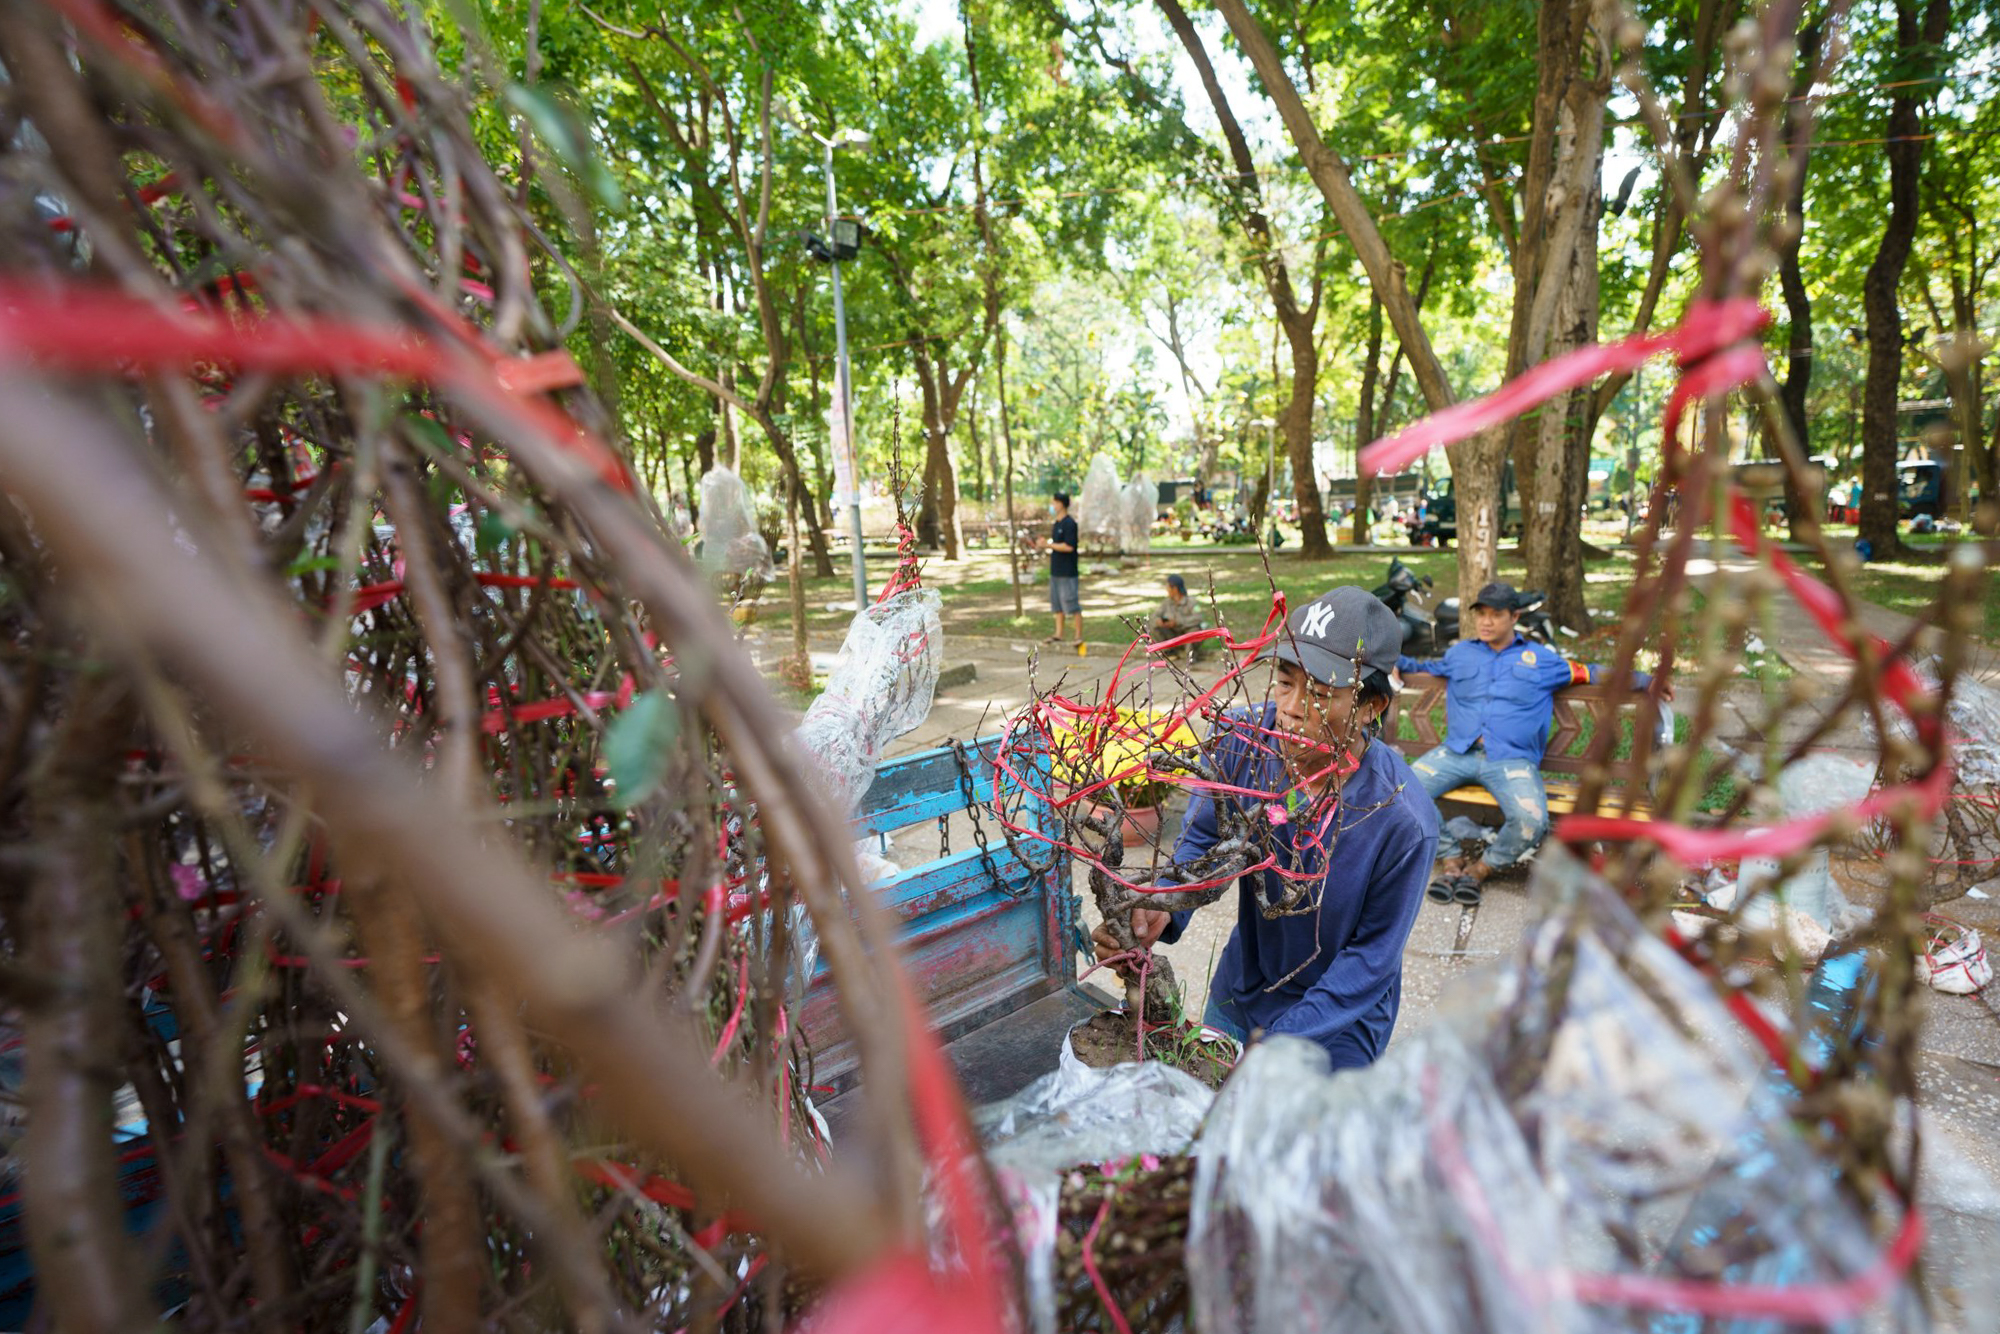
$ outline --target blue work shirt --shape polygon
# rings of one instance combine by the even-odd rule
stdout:
[[[1479,639],[1458,640],[1438,659],[1398,658],[1399,673],[1428,673],[1446,678],[1446,749],[1462,755],[1483,741],[1489,760],[1528,759],[1540,765],[1551,728],[1554,693],[1569,685],[1602,681],[1602,668],[1568,661],[1549,646],[1528,641],[1517,633],[1510,645],[1497,651]],[[1649,674],[1633,672],[1634,688],[1645,689],[1652,683]]]
[[[1318,848],[1296,849],[1292,822],[1270,828],[1274,852],[1287,869],[1320,871],[1319,909],[1267,920],[1259,907],[1257,880],[1267,881],[1264,896],[1276,900],[1285,882],[1269,869],[1237,881],[1237,923],[1217,963],[1209,994],[1246,1032],[1287,1033],[1315,1042],[1328,1052],[1334,1069],[1369,1066],[1389,1042],[1400,1003],[1403,952],[1430,876],[1440,829],[1437,812],[1399,752],[1379,739],[1371,739],[1355,771],[1347,776]],[[1226,730],[1210,754],[1224,783],[1276,794],[1290,786],[1281,757],[1253,748],[1241,731]],[[1258,798],[1198,793],[1192,798],[1174,854],[1176,864],[1199,858],[1219,841],[1216,801],[1263,804]],[[1223,721],[1224,730],[1254,718],[1260,728],[1274,727],[1276,706],[1266,702],[1260,712],[1238,711]],[[1177,912],[1161,937],[1167,944],[1179,939],[1193,913]]]

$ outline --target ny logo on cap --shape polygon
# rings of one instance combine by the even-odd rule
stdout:
[[[1301,633],[1309,637],[1318,638],[1323,637],[1333,616],[1333,608],[1326,604],[1317,602],[1305,607]]]

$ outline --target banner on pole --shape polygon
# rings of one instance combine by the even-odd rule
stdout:
[[[834,376],[828,422],[828,431],[834,476],[833,506],[838,508],[850,505],[854,498],[854,471],[851,441],[849,437],[844,389],[841,377],[837,372]]]

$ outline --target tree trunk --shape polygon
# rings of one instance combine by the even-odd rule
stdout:
[[[1207,429],[1204,411],[1206,396],[1188,361],[1185,342],[1179,327],[1178,303],[1170,292],[1164,298],[1168,327],[1168,347],[1175,359],[1189,407],[1191,431],[1197,452],[1196,479],[1205,486],[1216,462],[1217,444]]]
[[[593,301],[589,303],[584,326],[592,365],[591,380],[601,402],[615,441],[623,441],[627,438],[622,417],[621,382],[616,361],[611,351],[615,329],[608,310],[602,303]],[[587,280],[599,293],[608,291],[593,208],[586,206],[575,210],[574,219],[578,227],[579,263]]]
[[[1332,555],[1313,455],[1313,416],[1317,387],[1318,353],[1313,334],[1313,317],[1302,313],[1285,323],[1291,349],[1293,374],[1290,397],[1281,419],[1287,456],[1291,464],[1300,540],[1299,558],[1306,560],[1324,559]]]
[[[1554,622],[1580,632],[1592,624],[1583,594],[1581,511],[1587,491],[1592,436],[1591,391],[1587,386],[1544,403],[1534,429],[1533,502],[1523,477],[1523,550],[1528,584],[1547,592],[1546,608]],[[1551,233],[1574,234],[1562,270],[1543,272],[1541,283],[1560,283],[1545,356],[1552,359],[1596,341],[1598,329],[1598,216],[1601,206],[1601,182],[1603,93],[1597,86],[1575,77],[1569,83],[1558,123],[1563,147],[1554,179],[1567,186],[1549,211]]]
[[[1898,466],[1898,404],[1902,358],[1902,324],[1897,290],[1909,256],[1919,219],[1919,191],[1923,148],[1921,103],[1931,85],[1919,82],[1892,95],[1885,136],[1890,178],[1890,210],[1878,250],[1864,277],[1863,291],[1868,357],[1864,382],[1862,420],[1863,487],[1859,536],[1870,543],[1877,558],[1900,553]],[[1920,17],[1914,0],[1896,0],[1897,54],[1907,62],[1920,46],[1933,48],[1942,41],[1949,16],[1949,0],[1927,0]]]
[[[927,422],[927,490],[934,498],[933,530],[947,562],[960,560],[960,532],[957,511],[957,478],[948,433],[934,422]]]
[[[1017,536],[1015,524],[1013,487],[1014,466],[1005,379],[1006,359],[1006,331],[1003,323],[996,322],[996,387],[1000,416],[1000,429],[1005,455],[1005,467],[1002,473],[1003,499],[1010,565],[1010,576],[1017,619],[1024,615]]]
[[[980,404],[975,390],[971,408],[965,415],[972,462],[972,494],[983,503],[988,500],[984,467],[984,454],[978,427]]]
[[[1462,608],[1469,608],[1481,587],[1494,579],[1497,568],[1497,546],[1500,523],[1500,490],[1506,442],[1505,428],[1495,428],[1472,438],[1447,446],[1447,456],[1453,478],[1456,511],[1458,592]]]
[[[1522,221],[1513,255],[1514,286],[1506,365],[1509,380],[1568,349],[1585,293],[1576,286],[1576,267],[1583,250],[1595,258],[1602,151],[1603,89],[1585,79],[1582,62],[1589,34],[1590,8],[1578,0],[1551,0],[1538,10],[1537,47],[1538,76],[1530,153],[1522,187]],[[1577,470],[1587,473],[1590,400],[1580,402],[1580,422],[1572,424],[1572,396],[1545,403],[1538,412],[1509,424],[1509,445],[1522,507],[1522,545],[1529,583],[1548,592],[1553,614],[1558,585],[1576,584],[1568,613],[1581,614],[1579,520],[1569,512],[1570,451],[1580,442],[1587,457]]]
[[[822,530],[832,531],[834,524],[831,503],[833,484],[829,458],[830,436],[823,436],[816,431],[812,434],[813,482],[805,501],[805,507],[818,514]],[[796,290],[795,313],[801,355],[807,371],[811,419],[816,423],[824,422],[826,410],[823,406],[818,368],[809,334],[809,325],[806,314],[805,288],[803,284]]]
[[[1587,492],[1591,445],[1589,388],[1581,388],[1545,404],[1538,423],[1539,510],[1525,523],[1522,544],[1529,585],[1546,591],[1546,607],[1554,623],[1581,632],[1593,624],[1584,599],[1581,515]],[[1597,260],[1595,245],[1579,246],[1558,309],[1558,321],[1549,350],[1552,357],[1595,342],[1597,331]]]
[[[1358,451],[1376,438],[1376,395],[1383,327],[1381,299],[1371,289],[1367,342],[1358,397],[1355,440],[1358,460]],[[1357,467],[1351,540],[1357,546],[1365,545],[1369,537],[1367,517],[1372,502],[1373,478]]]
[[[1978,329],[1976,278],[1971,283],[1961,279],[1954,255],[1954,271],[1951,275],[1951,340],[1938,357],[1954,408],[1957,447],[1954,454],[1952,493],[1952,518],[1970,527],[1977,517],[1971,504],[1972,482],[1977,481],[1983,502],[1994,500],[1994,461],[1985,441],[1982,372],[1985,348]],[[1932,301],[1933,318],[1941,328],[1945,321]],[[1975,248],[1971,258],[1975,266],[1980,262]]]
[[[949,379],[942,354],[933,360],[923,345],[916,347],[914,357],[923,398],[923,424],[926,447],[923,489],[919,513],[918,542],[942,551],[945,559],[954,562],[960,558],[957,512],[957,482],[949,435],[965,380],[962,376],[955,384]]]
[[[1786,375],[1779,394],[1781,412],[1803,454],[1812,455],[1806,403],[1813,369],[1811,297],[1803,278],[1799,256],[1805,219],[1805,184],[1810,155],[1810,143],[1797,146],[1788,165],[1791,174],[1786,202],[1786,218],[1778,249],[1780,285],[1788,316]],[[1787,143],[1795,143],[1795,123],[1818,70],[1823,24],[1816,18],[1801,30],[1792,102],[1786,106],[1784,134]],[[1801,495],[1790,468],[1785,473],[1787,524],[1793,540],[1801,540],[1805,505],[1821,505],[1823,497]],[[1781,457],[1767,429],[1765,455],[1769,458]]]
[[[760,413],[758,423],[778,454],[787,486],[795,489],[802,495],[810,495],[799,461],[797,451],[788,435],[779,427],[775,418],[768,413]],[[809,546],[812,554],[815,576],[830,579],[834,573],[826,537],[817,512],[808,504],[803,507]]]

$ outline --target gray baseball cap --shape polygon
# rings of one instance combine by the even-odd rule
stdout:
[[[1343,687],[1355,684],[1361,671],[1372,669],[1388,674],[1394,670],[1403,645],[1400,620],[1386,605],[1361,588],[1346,586],[1335,588],[1293,610],[1275,642],[1264,650],[1260,657],[1295,664],[1321,685]]]

